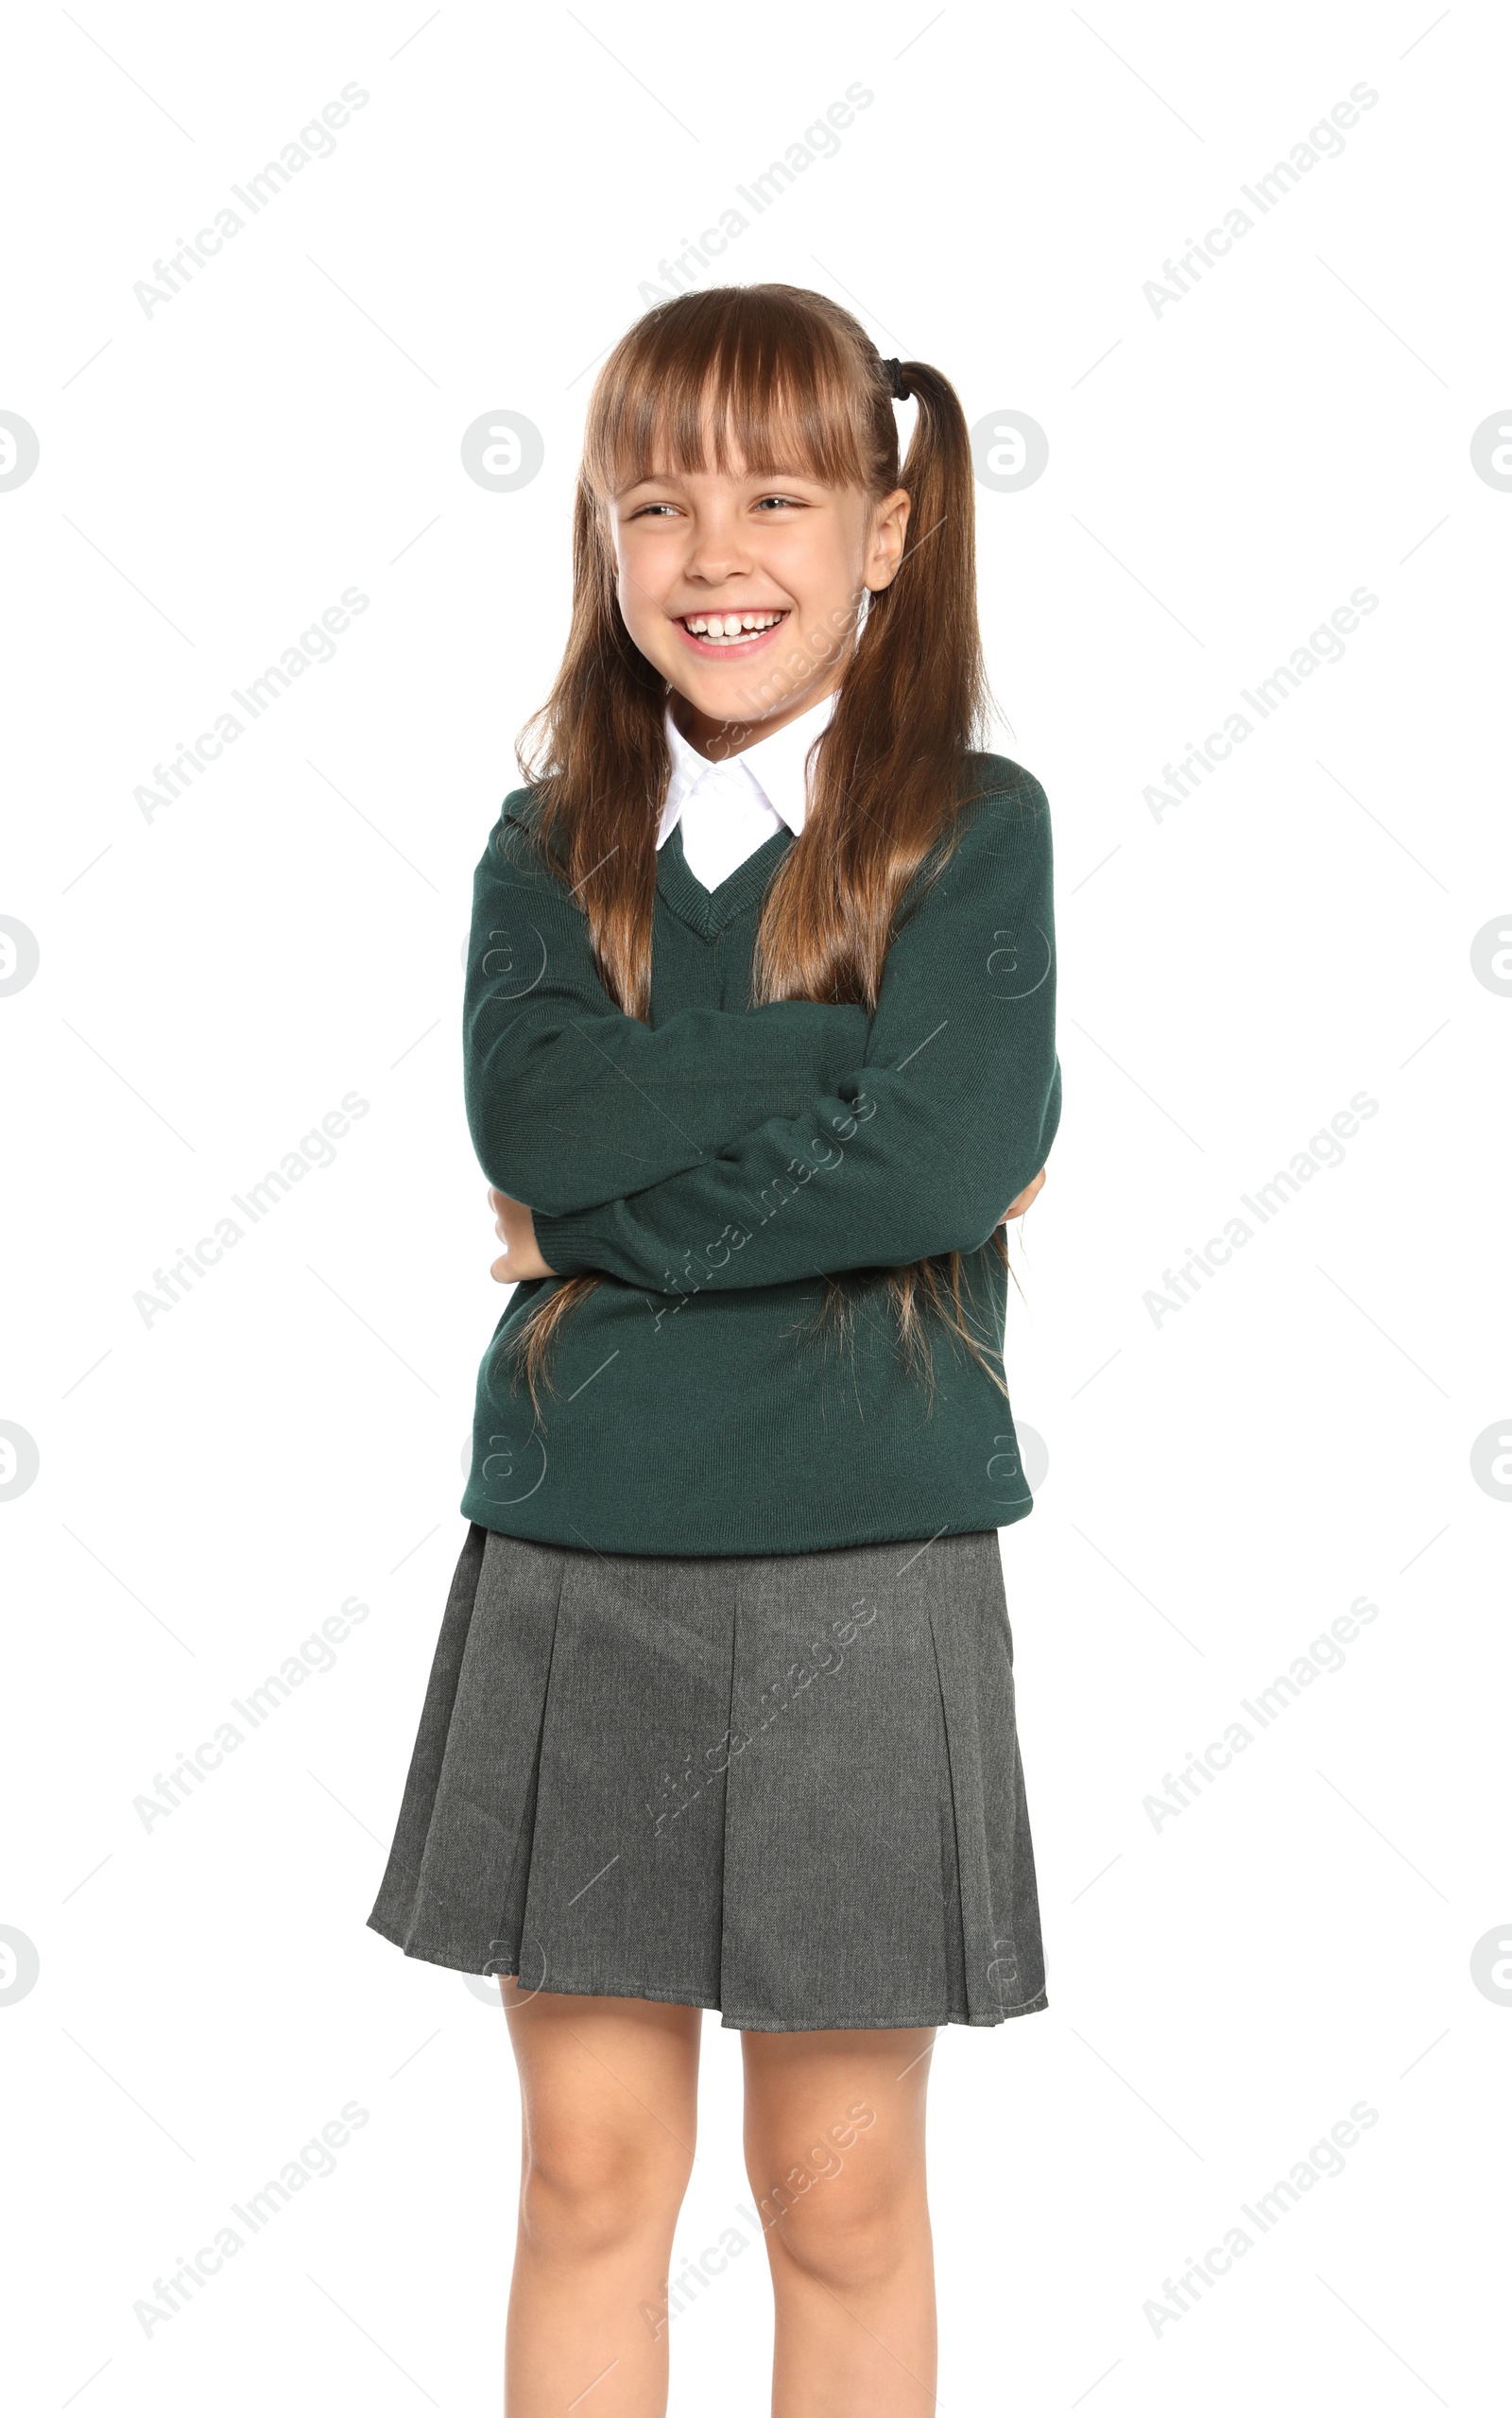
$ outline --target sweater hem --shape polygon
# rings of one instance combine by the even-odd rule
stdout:
[[[462,1516],[485,1529],[551,1548],[674,1559],[728,1559],[848,1550],[873,1545],[935,1542],[945,1536],[989,1532],[1016,1524],[1035,1509],[1032,1496],[1019,1505],[994,1509],[988,1516],[961,1518],[937,1525],[933,1521],[847,1529],[843,1534],[761,1535],[739,1545],[709,1538],[689,1542],[685,1530],[677,1542],[637,1543],[605,1542],[601,1529],[596,1539],[575,1528],[569,1536],[509,1524],[507,1513],[491,1505],[474,1507],[470,1488],[459,1505]]]

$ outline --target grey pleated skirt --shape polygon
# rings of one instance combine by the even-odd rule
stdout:
[[[526,1990],[627,1996],[719,2010],[725,2027],[772,2031],[997,2022],[1046,2007],[1035,1868],[1016,1730],[1012,1645],[996,1530],[788,1555],[693,1558],[602,1554],[513,1538],[472,1524],[463,1544],[439,1633],[390,1854],[369,1925],[412,1957],[472,1973],[516,1974]]]

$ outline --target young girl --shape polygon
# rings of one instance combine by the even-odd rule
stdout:
[[[960,402],[937,370],[881,359],[856,320],[816,292],[762,285],[691,293],[654,308],[617,345],[593,389],[576,510],[574,618],[560,674],[477,870],[465,1008],[465,1100],[504,1249],[491,1272],[515,1289],[482,1365],[462,1545],[372,1926],[413,1957],[501,1978],[523,2092],[523,2178],[506,2363],[511,2414],[663,2411],[668,2319],[710,2275],[669,2276],[674,2227],[693,2152],[701,2008],[743,2033],[746,2164],[775,2287],[777,2418],[931,2411],[936,2353],[922,2119],[935,2027],[993,2024],[1046,2006],[998,1529],[1030,1512],[1003,1371],[1008,1220],[1034,1197],[1058,1120],[1050,824],[1040,785],[1011,760],[972,751],[986,709],[974,596],[972,461]],[[894,404],[913,399],[918,423],[901,471]]]

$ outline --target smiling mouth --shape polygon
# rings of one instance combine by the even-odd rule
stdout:
[[[679,618],[679,625],[689,637],[709,648],[739,648],[765,635],[788,617],[790,608],[688,614]]]

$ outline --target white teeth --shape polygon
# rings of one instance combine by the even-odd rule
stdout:
[[[691,633],[715,644],[738,642],[772,628],[784,617],[784,612],[730,613],[684,616],[684,625]]]

